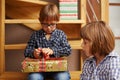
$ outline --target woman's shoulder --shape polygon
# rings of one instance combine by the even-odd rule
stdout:
[[[118,54],[118,53],[114,51],[110,53],[108,57],[109,57],[111,65],[115,65],[114,66],[119,64],[120,66],[120,54]]]
[[[86,58],[84,62],[84,63],[93,62],[95,60],[94,57],[95,56],[91,56],[87,58]]]
[[[111,58],[120,60],[120,54],[116,53],[118,52],[113,51],[107,56]]]

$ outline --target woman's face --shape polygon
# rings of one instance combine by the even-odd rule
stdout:
[[[81,46],[82,46],[83,53],[88,57],[92,56],[92,54],[90,50],[90,45],[91,47],[90,43],[91,42],[85,39],[83,39],[83,42]]]
[[[45,21],[41,23],[43,29],[47,34],[51,34],[56,28],[56,24],[57,22],[56,21],[46,22]]]

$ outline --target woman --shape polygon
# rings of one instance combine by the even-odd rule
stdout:
[[[108,25],[103,21],[95,21],[97,22],[93,22],[89,23],[82,28],[80,34],[83,39],[83,43],[82,45],[83,51],[88,57],[85,61],[83,67],[82,73],[81,75],[81,79],[79,80],[120,80],[120,56],[118,54],[113,51],[115,46],[115,41],[114,37],[115,38],[112,31]]]

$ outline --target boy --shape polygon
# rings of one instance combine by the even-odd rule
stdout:
[[[71,53],[71,48],[67,40],[65,33],[63,31],[56,28],[57,24],[57,23],[59,20],[59,12],[57,6],[53,4],[49,4],[45,6],[44,6],[40,12],[39,19],[40,22],[42,26],[42,29],[38,31],[35,31],[32,35],[25,50],[25,54],[24,52],[25,57],[34,58],[40,58],[44,55],[47,58],[55,57],[56,58],[65,56],[69,56]],[[70,75],[68,71],[64,71],[60,72],[42,72],[34,73],[30,73],[28,77],[29,80],[42,80],[46,79],[46,78],[51,76],[54,80],[70,80]]]

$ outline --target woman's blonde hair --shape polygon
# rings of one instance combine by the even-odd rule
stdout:
[[[41,22],[47,21],[45,22],[50,21],[59,21],[59,12],[58,7],[54,4],[49,4],[45,6],[41,9],[39,16],[40,23]]]
[[[91,52],[94,56],[95,53],[99,53],[101,55],[106,56],[107,55],[114,49],[115,45],[115,38],[113,33],[109,26],[103,21],[97,21],[89,23],[82,28],[80,32],[80,34],[82,38],[90,41],[91,45],[90,50],[91,48]]]

